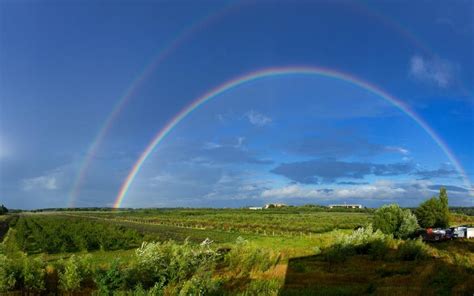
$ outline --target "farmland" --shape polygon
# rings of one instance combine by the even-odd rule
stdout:
[[[371,211],[348,211],[336,212],[303,207],[255,211],[243,209],[150,209],[126,211],[80,211],[29,213],[9,217],[10,229],[0,248],[0,258],[6,267],[0,270],[0,277],[9,271],[16,277],[14,282],[0,279],[0,289],[41,294],[45,291],[93,294],[110,294],[127,291],[136,295],[186,295],[267,295],[299,295],[303,293],[310,295],[393,294],[419,295],[424,291],[462,294],[473,290],[474,268],[474,243],[470,241],[450,241],[431,245],[410,243],[387,236],[368,232],[361,235],[352,231],[373,221]],[[27,280],[33,275],[37,281]],[[150,242],[142,246],[143,241]],[[157,271],[156,266],[163,266]]]

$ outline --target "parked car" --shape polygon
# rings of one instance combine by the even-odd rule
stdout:
[[[453,231],[450,229],[444,229],[438,228],[432,229],[434,228],[428,228],[423,236],[423,240],[428,241],[438,241],[451,240],[453,237]]]
[[[456,227],[452,227],[451,229],[453,233],[453,238],[464,238],[468,237],[466,235],[467,227],[463,226],[460,226]]]

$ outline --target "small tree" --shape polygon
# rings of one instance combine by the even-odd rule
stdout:
[[[2,204],[0,207],[0,215],[4,215],[4,214],[8,213],[8,209]]]
[[[434,227],[439,227],[443,228],[449,226],[449,215],[448,198],[446,190],[443,186],[440,190],[439,198],[433,197],[426,201],[422,203],[419,207],[415,212],[417,218],[420,225],[425,228]]]
[[[386,234],[392,234],[398,238],[405,238],[409,236],[419,227],[416,218],[409,209],[401,209],[397,204],[392,204],[387,206],[383,206],[375,211],[374,216],[373,224],[374,228],[379,230]]]

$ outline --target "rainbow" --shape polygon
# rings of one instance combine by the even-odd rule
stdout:
[[[228,13],[242,6],[250,4],[250,2],[236,1],[204,17],[179,33],[167,46],[154,57],[132,82],[117,102],[90,144],[84,157],[81,163],[77,174],[75,178],[69,194],[69,207],[73,207],[92,162],[107,135],[118,117],[139,88],[165,59],[170,56],[176,49],[180,47],[197,32],[205,28],[210,24],[221,18]],[[366,16],[374,18],[400,34],[415,45],[415,47],[419,48],[433,56],[433,52],[421,42],[409,31],[402,26],[368,6],[358,2],[359,5],[352,6],[356,11]]]
[[[172,118],[162,129],[158,131],[134,164],[120,188],[113,206],[115,209],[120,207],[130,187],[142,166],[152,152],[175,127],[192,112],[210,100],[230,90],[246,83],[268,77],[282,76],[287,75],[317,75],[331,78],[347,82],[362,88],[371,93],[379,96],[399,109],[411,118],[427,133],[446,155],[452,164],[461,176],[467,188],[471,188],[469,180],[461,165],[454,155],[448,147],[428,124],[399,99],[398,99],[376,86],[351,75],[327,68],[308,66],[289,66],[283,67],[267,68],[249,73],[228,81],[221,85],[205,93],[196,99]]]
[[[197,32],[205,28],[231,11],[244,4],[237,2],[233,2],[203,17],[179,33],[176,38],[172,40],[169,44],[154,57],[132,82],[118,101],[92,141],[80,166],[77,174],[70,191],[69,196],[69,207],[74,207],[74,203],[78,196],[86,175],[91,165],[93,160],[106,136],[109,132],[117,118],[122,112],[127,104],[142,85],[155,70],[161,64],[177,49]]]

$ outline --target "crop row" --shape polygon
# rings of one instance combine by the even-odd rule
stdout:
[[[55,217],[51,216],[35,217],[22,216],[14,227],[15,231],[15,239],[16,243],[20,249],[29,253],[45,252],[49,253],[70,252],[85,250],[89,251],[102,249],[106,250],[129,249],[137,246],[141,243],[142,235],[136,231],[128,228],[123,227],[82,218],[70,217]]]
[[[223,212],[215,211],[210,213],[206,211],[201,212],[197,210],[191,214],[189,212],[176,210],[172,212],[156,213],[153,215],[142,215],[131,213],[125,215],[118,213],[96,214],[80,214],[96,218],[112,221],[118,221],[173,226],[187,228],[213,230],[217,230],[229,232],[252,233],[267,235],[293,235],[303,233],[309,234],[314,233],[322,233],[338,229],[353,229],[365,224],[370,220],[370,216],[363,213],[294,213],[290,214],[272,213],[253,213],[248,211],[234,212]]]

